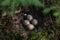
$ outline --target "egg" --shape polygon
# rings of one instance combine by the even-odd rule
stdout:
[[[24,22],[24,25],[26,25],[30,24],[29,20],[24,20],[23,24]]]
[[[33,19],[32,22],[33,25],[37,25],[38,23],[37,19]]]
[[[33,30],[35,28],[34,25],[31,24],[27,25],[27,26],[29,30]]]
[[[27,15],[27,18],[30,22],[33,18],[32,15]]]

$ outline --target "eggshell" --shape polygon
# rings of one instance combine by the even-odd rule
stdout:
[[[37,19],[33,19],[32,22],[33,25],[37,25],[38,23]]]
[[[27,25],[27,26],[29,30],[33,30],[35,28],[34,25],[31,24]]]
[[[30,22],[33,18],[32,15],[27,15],[27,18]]]
[[[24,20],[23,24],[24,22],[24,25],[26,25],[30,24],[29,20]]]

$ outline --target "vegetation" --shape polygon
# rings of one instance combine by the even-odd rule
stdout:
[[[8,40],[60,40],[59,36],[60,38],[60,0],[42,0],[44,1],[40,0],[26,0],[28,1],[24,0],[0,0],[0,40],[5,40],[3,39]],[[21,27],[22,22],[21,24],[20,21],[22,17],[23,12],[24,13],[28,13],[32,15],[34,16],[32,17],[38,18],[36,19],[40,22],[39,23],[36,28],[37,29],[35,29],[32,31],[25,30],[24,26],[22,25]],[[21,12],[17,13],[16,12],[15,14],[16,10],[20,10]],[[19,27],[16,26],[18,23]],[[17,19],[17,23],[16,21]],[[20,9],[21,7],[21,10]],[[27,11],[28,10],[30,11]]]

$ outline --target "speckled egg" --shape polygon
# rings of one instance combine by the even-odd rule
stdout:
[[[34,25],[31,24],[27,25],[27,26],[29,30],[33,30],[35,28]]]
[[[27,15],[27,18],[30,22],[33,18],[32,15]]]
[[[32,22],[33,25],[37,25],[38,23],[37,19],[33,19]]]
[[[24,25],[26,25],[30,24],[29,20],[24,20],[23,24],[24,22]]]

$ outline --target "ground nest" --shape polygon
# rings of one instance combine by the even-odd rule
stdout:
[[[24,7],[20,7],[15,11],[15,15],[12,16],[12,17],[7,17],[7,16],[5,16],[5,14],[2,15],[2,17],[0,19],[2,23],[1,23],[0,28],[1,30],[5,30],[6,32],[5,33],[3,33],[3,31],[2,32],[3,33],[2,35],[4,34],[5,36],[2,37],[1,40],[6,39],[7,37],[6,35],[11,34],[8,38],[9,39],[9,37],[12,39],[14,35],[15,36],[14,33],[12,32],[12,30],[18,30],[21,33],[21,36],[24,36],[25,37],[27,36],[27,33],[31,32],[31,31],[25,30],[25,28],[23,27],[23,24],[20,22],[22,18],[23,19],[23,14],[27,13],[26,14],[29,14],[32,15],[36,19],[38,20],[38,24],[36,28],[37,31],[39,31],[41,28],[43,28],[43,27],[47,27],[46,29],[48,29],[48,26],[50,26],[52,30],[54,25],[54,17],[52,16],[52,14],[47,14],[47,15],[45,15],[42,13],[43,8],[39,8],[39,9],[35,8],[34,6],[30,6],[30,7],[24,8]],[[5,34],[7,32],[8,34],[5,35]],[[4,38],[2,39],[2,38]],[[34,31],[34,30],[33,30]],[[6,36],[6,37],[5,36]],[[12,37],[12,38],[11,37]]]

